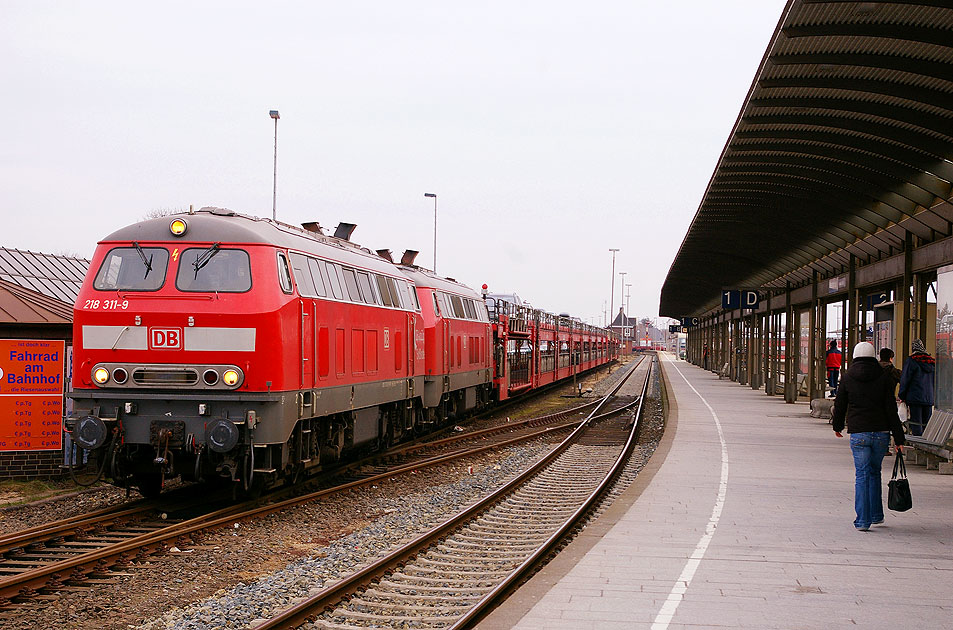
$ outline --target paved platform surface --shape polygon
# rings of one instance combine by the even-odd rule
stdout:
[[[885,523],[864,534],[852,526],[854,470],[847,438],[836,439],[827,420],[810,418],[808,403],[785,404],[782,399],[725,380],[668,354],[661,357],[671,406],[667,433],[656,455],[622,499],[508,601],[480,623],[480,630],[620,629],[777,628],[789,629],[876,628],[953,629],[953,476],[942,476],[921,466],[907,466],[915,508],[905,513],[886,512]],[[893,457],[884,459],[886,485]]]

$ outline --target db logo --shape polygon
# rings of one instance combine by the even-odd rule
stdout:
[[[150,349],[181,349],[182,328],[149,328],[149,343]]]

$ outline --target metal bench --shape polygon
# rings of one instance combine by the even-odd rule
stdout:
[[[953,460],[953,447],[949,444],[953,430],[953,413],[935,409],[928,422],[922,436],[905,435],[906,442],[921,451],[949,460]],[[924,462],[929,469],[938,467],[938,462],[932,461],[928,455]],[[917,463],[921,463],[918,458]]]

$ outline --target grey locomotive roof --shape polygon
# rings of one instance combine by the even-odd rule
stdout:
[[[418,286],[438,289],[448,293],[466,296],[477,300],[482,301],[482,296],[474,290],[468,286],[448,278],[440,278],[430,271],[419,267],[414,267],[399,265],[399,270],[406,276],[412,280]]]
[[[0,248],[0,280],[4,280],[71,305],[75,302],[90,262],[83,258],[40,253],[15,249]]]
[[[360,268],[398,277],[402,276],[397,266],[351,242],[307,231],[301,228],[267,219],[249,216],[218,208],[203,208],[197,212],[176,214],[140,222],[120,229],[104,238],[100,243],[126,242],[135,241],[141,243],[159,242],[208,243],[220,242],[225,243],[274,245],[281,248],[304,252]],[[169,228],[174,219],[184,219],[188,225],[186,233],[180,237],[172,237]]]

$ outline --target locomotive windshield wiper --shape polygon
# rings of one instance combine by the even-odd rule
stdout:
[[[195,279],[199,271],[202,268],[220,251],[220,243],[217,242],[212,245],[200,255],[196,259],[193,264],[195,271]]]
[[[138,242],[133,242],[134,247],[138,253],[146,269],[146,271],[143,279],[146,279],[152,270],[152,265],[151,265],[154,255],[150,256],[147,261],[147,259],[143,249],[141,247]]]

